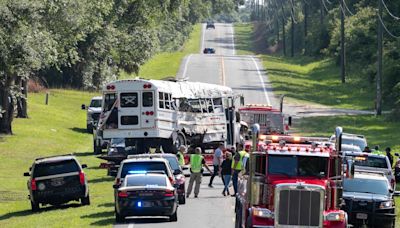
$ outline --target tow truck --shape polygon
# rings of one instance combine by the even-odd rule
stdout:
[[[235,228],[262,227],[319,227],[332,228],[347,227],[347,213],[339,208],[343,205],[342,192],[342,182],[343,178],[342,165],[343,157],[340,144],[342,130],[339,126],[336,130],[337,144],[330,143],[327,138],[304,137],[279,135],[271,135],[263,136],[264,143],[257,143],[259,137],[255,137],[259,131],[259,126],[253,125],[253,145],[259,145],[250,154],[250,160],[244,174],[240,177],[235,209],[236,215]],[[354,172],[354,165],[350,161],[347,165],[347,172]]]

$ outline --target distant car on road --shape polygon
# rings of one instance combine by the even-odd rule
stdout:
[[[84,110],[87,109],[87,131],[88,133],[92,133],[93,131],[93,126],[94,128],[97,124],[101,111],[102,102],[102,98],[101,96],[97,96],[92,98],[90,103],[88,107],[87,108],[85,104],[82,104],[81,108]]]
[[[175,189],[168,178],[165,174],[159,174],[143,171],[142,173],[132,174],[126,176],[122,186],[114,185],[117,190],[117,194],[115,200],[115,217],[117,222],[123,222],[127,216],[168,216],[171,221],[177,221],[178,196]]]
[[[215,54],[215,49],[213,48],[204,48],[203,53],[206,54]]]
[[[215,26],[213,22],[207,22],[206,27],[206,29],[215,29]]]
[[[39,211],[39,204],[46,205],[46,204],[55,205],[59,205],[74,200],[80,200],[82,205],[89,205],[90,203],[87,179],[82,169],[88,167],[84,164],[80,165],[75,156],[69,155],[60,155],[62,156],[45,157],[36,159],[31,167],[29,172],[24,173],[24,176],[30,176],[27,185],[29,192],[29,198],[31,202],[32,211]]]
[[[350,224],[357,227],[362,226],[365,224],[369,227],[375,227],[390,228],[395,227],[395,207],[391,189],[387,180],[382,174],[361,173],[355,172],[353,179],[345,178],[343,181],[343,194],[344,204],[342,209],[346,211],[348,215]]]
[[[175,154],[165,153],[157,153],[155,154],[147,154],[129,155],[128,158],[162,158],[166,159],[169,163],[173,172],[176,181],[174,185],[176,189],[178,194],[179,204],[185,204],[186,200],[185,195],[185,177],[183,173],[183,171],[179,164],[177,157]]]

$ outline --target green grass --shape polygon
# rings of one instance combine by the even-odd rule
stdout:
[[[86,123],[86,111],[79,109],[82,103],[88,104],[94,94],[76,91],[58,90],[50,90],[49,106],[44,105],[45,93],[29,94],[29,119],[14,119],[13,128],[15,135],[5,137],[0,140],[0,227],[86,227],[94,225],[103,226],[110,226],[114,223],[113,210],[113,199],[112,178],[106,177],[106,171],[97,168],[100,162],[92,153],[92,135],[85,133]],[[23,172],[27,172],[35,157],[60,154],[75,153],[81,164],[87,164],[88,168],[84,171],[88,175],[91,200],[91,205],[82,207],[76,203],[71,206],[64,206],[60,208],[42,211],[38,213],[31,213],[29,201],[27,197],[28,191],[26,185],[27,177],[23,177]]]
[[[339,67],[330,59],[317,59],[301,56],[297,56],[293,58],[271,55],[261,54],[257,56],[262,60],[264,66],[267,71],[269,79],[272,83],[275,95],[285,94],[289,102],[304,104],[314,104],[325,105],[340,108],[367,110],[372,110],[374,107],[374,89],[366,82],[358,80],[353,75],[349,75],[345,84],[341,84]],[[253,45],[249,44],[253,39],[252,24],[235,24],[237,51],[240,54],[254,54],[258,52],[254,50]]]
[[[194,28],[189,38],[183,46],[181,50],[174,52],[164,52],[157,54],[153,57],[146,63],[140,67],[140,71],[138,76],[143,78],[160,79],[171,76],[175,77],[179,69],[182,59],[187,55],[194,53],[198,53],[200,48],[201,28],[201,24],[198,24],[193,27]],[[120,76],[121,79],[128,78],[137,77],[133,74],[122,73]]]

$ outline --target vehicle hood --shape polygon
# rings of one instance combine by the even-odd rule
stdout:
[[[101,107],[89,107],[88,110],[89,113],[101,113]]]
[[[272,184],[275,186],[281,184],[301,184],[305,185],[309,184],[310,185],[315,185],[320,186],[324,189],[326,189],[327,184],[327,180],[325,179],[306,178],[289,178],[291,179],[286,179],[272,180]]]
[[[343,197],[344,199],[355,200],[375,201],[384,201],[391,200],[391,197],[387,195],[376,194],[372,193],[353,192],[343,192]]]

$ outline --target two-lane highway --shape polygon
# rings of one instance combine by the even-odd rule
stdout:
[[[192,81],[204,82],[229,86],[239,93],[244,95],[246,103],[270,104],[277,108],[277,102],[262,66],[261,62],[256,58],[252,56],[239,56],[235,54],[234,33],[233,25],[216,23],[215,28],[206,30],[204,24],[200,48],[200,54],[192,54],[188,56],[182,61],[181,68],[177,76],[178,79],[184,79]],[[178,211],[178,222],[170,222],[165,218],[160,218],[130,219],[124,224],[116,224],[115,227],[146,228],[215,228],[234,228],[234,198],[221,196],[223,187],[221,179],[217,177],[214,182],[214,188],[208,188],[209,177],[203,177],[199,198],[193,198],[193,195],[188,199],[186,205],[180,205]],[[215,48],[217,54],[202,54],[202,50],[207,47]]]

